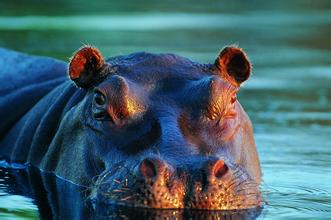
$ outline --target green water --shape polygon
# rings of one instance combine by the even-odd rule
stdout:
[[[177,53],[197,61],[209,63],[213,62],[220,49],[227,44],[237,44],[246,50],[254,66],[252,78],[242,87],[239,98],[252,120],[263,172],[262,192],[267,203],[258,219],[331,219],[331,52],[331,1],[325,1],[196,1],[132,1],[78,1],[73,0],[49,1],[35,0],[31,1],[7,0],[0,2],[0,46],[34,54],[50,56],[67,60],[75,50],[85,44],[92,44],[98,47],[106,57],[140,51]],[[31,198],[13,195],[5,191],[7,186],[2,184],[0,188],[0,219],[31,219],[38,218],[38,210]]]

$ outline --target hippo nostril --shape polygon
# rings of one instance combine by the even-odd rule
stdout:
[[[144,159],[140,164],[139,169],[142,175],[146,178],[152,178],[157,176],[158,172],[159,164],[160,162],[158,160],[152,159]]]
[[[220,178],[226,174],[229,168],[228,167],[224,162],[223,160],[217,160],[213,167],[213,170],[212,171],[215,176],[215,177]]]

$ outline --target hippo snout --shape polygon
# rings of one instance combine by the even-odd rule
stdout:
[[[165,182],[169,181],[169,177],[178,178],[186,183],[186,191],[191,191],[191,184],[194,183],[199,182],[204,185],[214,184],[217,179],[221,179],[227,173],[229,169],[224,160],[218,159],[216,158],[208,159],[202,163],[197,166],[191,165],[173,167],[160,159],[154,158],[147,158],[142,160],[138,167],[137,172],[137,176],[141,176],[146,181],[160,181]]]
[[[124,178],[119,177],[122,175],[107,173],[108,177],[96,184],[98,197],[106,201],[118,205],[122,205],[132,207],[155,208],[160,209],[175,209],[180,208],[197,209],[220,210],[248,209],[260,206],[262,201],[258,186],[243,169],[228,162],[222,159],[214,157],[200,159],[199,162],[195,159],[191,163],[175,165],[159,158],[147,157],[136,164],[132,171],[127,170]],[[123,165],[121,169],[129,169]]]

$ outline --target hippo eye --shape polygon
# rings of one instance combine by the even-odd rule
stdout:
[[[235,117],[236,116],[235,105],[237,98],[236,93],[232,94],[230,98],[228,99],[217,98],[216,100],[213,100],[211,104],[207,107],[206,115],[209,120],[216,120],[218,125],[222,119],[230,119]]]
[[[230,102],[230,104],[225,112],[223,117],[228,119],[233,118],[236,116],[235,105],[236,100],[237,102],[237,97],[235,93],[232,97],[231,95]]]
[[[230,103],[233,104],[237,101],[237,96],[235,95],[233,95],[230,100]]]
[[[102,106],[106,104],[106,99],[105,95],[100,92],[101,91],[95,91],[94,97],[94,101],[97,105]]]
[[[106,96],[100,91],[96,90],[94,91],[93,102],[92,109],[93,115],[96,120],[103,120],[107,119],[106,102]]]

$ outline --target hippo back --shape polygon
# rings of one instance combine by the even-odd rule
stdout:
[[[0,80],[1,84],[0,91],[0,117],[1,121],[0,128],[0,134],[4,134],[7,130],[46,94],[65,80],[66,63],[49,58],[34,56],[28,56],[24,54],[4,49],[0,49]]]
[[[0,89],[0,152],[7,159],[15,157],[15,161],[20,162],[26,162],[26,153],[36,133],[36,129],[42,127],[47,128],[41,124],[42,120],[51,114],[53,119],[47,122],[49,127],[54,127],[54,121],[58,120],[55,112],[60,112],[59,109],[63,109],[65,104],[63,94],[68,87],[71,91],[76,90],[75,86],[68,82],[66,74],[67,68],[67,63],[50,58],[37,56],[31,56],[5,49],[0,49],[0,80],[1,84]],[[16,147],[22,148],[16,156],[12,155]],[[43,132],[52,133],[49,129]],[[46,98],[41,101],[44,96]]]

